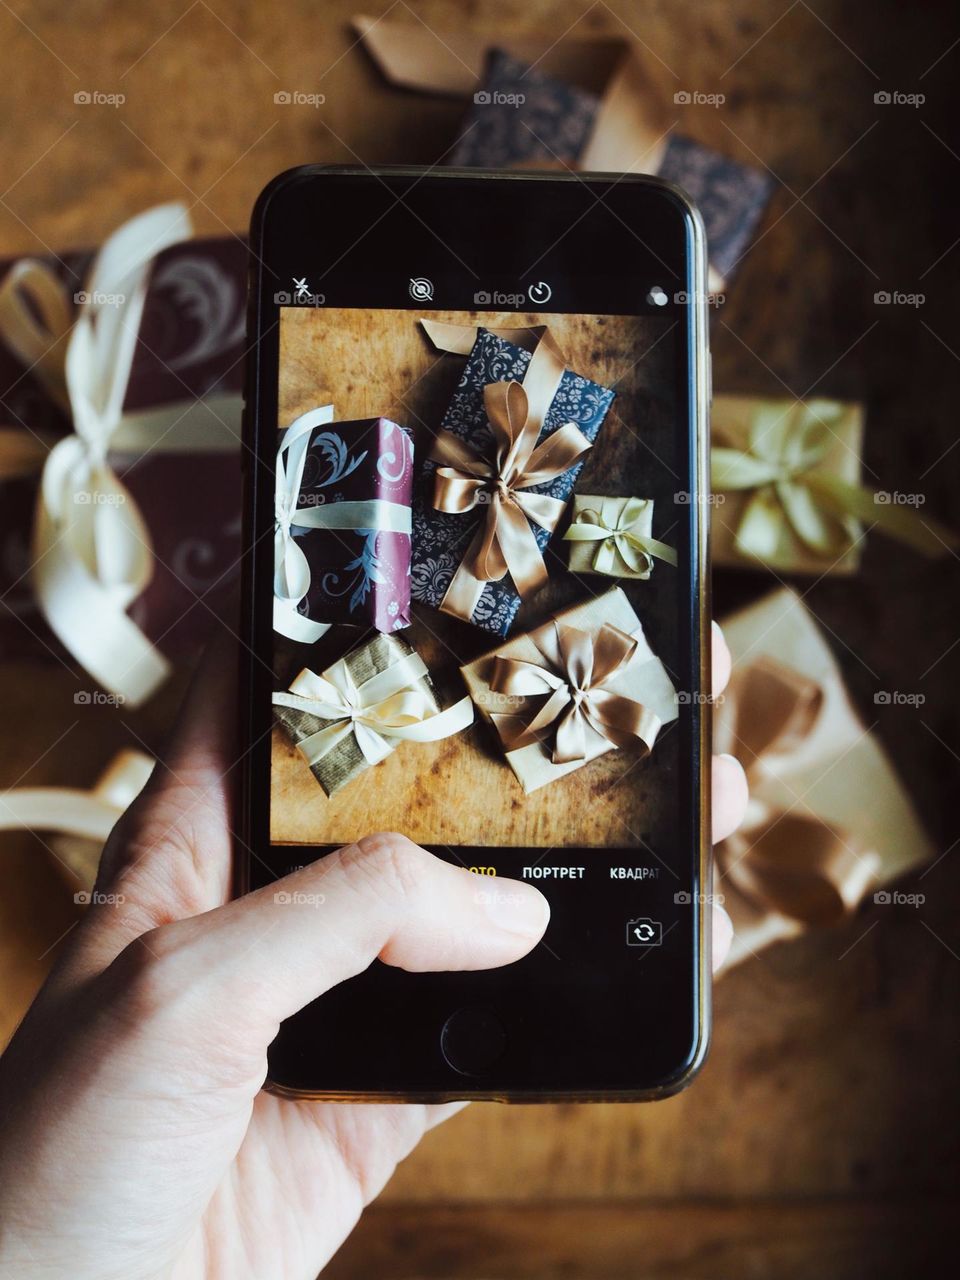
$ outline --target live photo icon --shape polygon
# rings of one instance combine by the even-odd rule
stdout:
[[[628,946],[659,946],[662,942],[662,923],[646,918],[637,918],[627,922],[626,931],[626,940]]]

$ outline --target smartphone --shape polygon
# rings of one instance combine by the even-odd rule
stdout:
[[[706,520],[709,383],[705,238],[700,217],[683,192],[651,176],[350,167],[301,167],[277,177],[260,196],[252,220],[245,479],[240,887],[258,888],[374,830],[396,830],[477,876],[478,892],[495,893],[504,876],[532,881],[548,896],[552,914],[544,939],[524,960],[496,971],[410,974],[377,962],[283,1023],[269,1054],[268,1088],[293,1097],[359,1100],[646,1100],[684,1088],[704,1060],[709,1037],[709,615]],[[379,716],[397,690],[411,695],[427,731],[362,743],[316,680],[362,689]]]

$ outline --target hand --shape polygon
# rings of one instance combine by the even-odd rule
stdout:
[[[224,779],[234,758],[235,665],[221,653],[208,657],[166,763],[116,828],[104,852],[97,890],[117,897],[89,907],[0,1064],[0,1274],[126,1280],[160,1276],[313,1279],[352,1229],[360,1213],[423,1134],[462,1106],[324,1104],[283,1100],[262,1092],[268,1047],[283,1019],[376,959],[413,971],[481,969],[511,963],[529,952],[543,934],[549,915],[546,899],[531,885],[513,881],[490,909],[472,874],[434,858],[399,835],[374,835],[241,900],[230,901],[230,795]],[[715,816],[718,838],[733,828],[746,800],[742,774],[734,761],[714,761]],[[313,906],[274,902],[277,889],[325,897],[322,922]],[[729,922],[721,915],[713,933],[720,950],[730,943]],[[715,673],[724,684],[730,658],[719,640]]]

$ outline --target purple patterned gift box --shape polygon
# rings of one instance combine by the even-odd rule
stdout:
[[[500,50],[491,50],[482,89],[477,93],[448,162],[454,165],[500,168],[575,166],[591,140],[601,106],[600,96],[546,75]],[[748,247],[773,189],[773,178],[760,169],[740,163],[680,133],[651,127],[650,157],[661,156],[650,171],[682,188],[698,206],[704,219],[711,265],[719,277],[728,281]],[[627,163],[625,151],[623,168],[643,170]],[[623,144],[628,150],[633,143],[624,138]]]
[[[411,500],[413,481],[413,439],[407,430],[387,418],[335,422],[332,404],[305,413],[281,433],[277,461],[277,514],[275,540],[274,629],[294,640],[311,644],[334,622],[367,625],[387,634],[410,624]]]
[[[546,330],[531,352],[499,333],[479,327],[458,385],[444,414],[431,455],[423,463],[415,493],[413,513],[414,561],[412,579],[412,599],[462,618],[497,635],[507,636],[524,597],[546,579],[542,554],[575,485],[587,450],[596,438],[616,393],[568,369]],[[549,387],[547,404],[527,403],[523,385],[531,366],[539,372],[526,386]],[[508,421],[529,434],[526,441],[505,439]],[[446,350],[436,335],[446,327],[423,322],[436,344]],[[513,330],[520,339],[529,341],[530,330]],[[538,475],[548,477],[537,483],[527,483]],[[544,378],[545,362],[552,372]],[[500,467],[507,458],[507,473]]]

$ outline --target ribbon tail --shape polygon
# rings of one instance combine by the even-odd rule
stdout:
[[[921,515],[920,509],[881,499],[890,495],[877,494],[861,486],[852,485],[824,472],[813,472],[804,477],[805,483],[815,494],[821,504],[828,507],[839,516],[852,516],[868,524],[876,525],[881,531],[927,556],[938,557],[956,549],[959,541],[957,534],[939,522]]]

